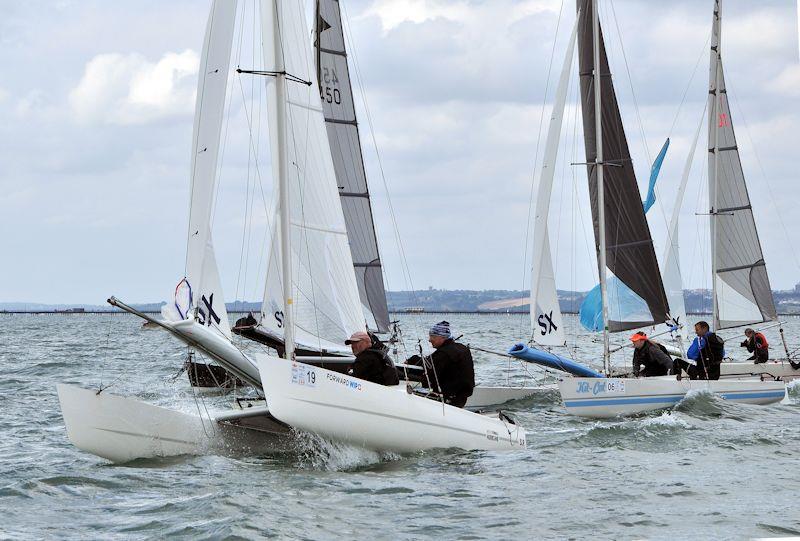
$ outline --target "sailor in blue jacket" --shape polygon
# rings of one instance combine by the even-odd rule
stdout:
[[[687,371],[691,379],[717,380],[720,376],[720,365],[725,355],[724,346],[724,340],[711,331],[708,323],[704,321],[700,321],[695,326],[696,337],[690,346],[687,352],[687,357],[696,362],[696,366],[688,366]]]

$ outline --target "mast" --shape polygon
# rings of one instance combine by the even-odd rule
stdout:
[[[297,347],[318,349],[340,347],[346,338],[364,327],[364,312],[360,300],[330,145],[315,79],[313,48],[302,2],[283,0],[261,0],[266,40],[262,40],[267,78],[267,100],[273,175],[277,185],[275,229],[271,240],[261,321],[264,332],[283,340],[289,359]]]
[[[611,374],[608,316],[608,299],[606,279],[606,268],[607,262],[604,193],[604,173],[603,158],[601,92],[599,15],[598,10],[598,0],[593,0],[592,18],[593,30],[594,84],[595,120],[596,154],[595,165],[597,169],[597,188],[599,235],[599,279],[601,291],[603,326],[603,358],[604,370],[607,375]]]
[[[315,51],[314,50],[317,81],[321,96],[322,94],[322,87],[321,44],[322,20],[320,0],[316,0],[314,3],[314,19]]]
[[[712,41],[712,54],[716,56],[714,79],[714,87],[709,96],[713,101],[712,116],[714,139],[714,157],[713,178],[712,182],[713,190],[710,213],[710,223],[712,270],[712,322],[714,331],[717,331],[720,325],[719,310],[717,294],[717,255],[716,250],[717,238],[718,196],[719,160],[719,85],[721,38],[721,0],[716,0],[715,13],[715,22],[717,33],[717,39],[716,48]]]
[[[273,27],[275,59],[276,95],[277,118],[278,180],[280,223],[280,249],[282,268],[282,282],[284,318],[284,335],[285,359],[293,359],[295,347],[292,289],[292,257],[290,203],[287,152],[286,69],[282,41],[281,26],[279,20],[279,2],[270,2],[273,6]]]

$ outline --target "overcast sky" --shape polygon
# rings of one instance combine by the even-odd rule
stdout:
[[[112,294],[131,301],[166,300],[184,268],[194,92],[209,1],[1,0],[0,5],[0,116],[0,254],[0,302],[99,303]],[[559,0],[342,0],[412,281],[415,287],[480,289],[528,287],[524,261],[527,215],[542,113],[553,98],[544,92],[553,49],[554,79],[563,61],[565,42],[574,20],[574,1],[563,3]],[[789,288],[800,280],[797,166],[800,84],[795,0],[727,0],[724,7],[723,54],[734,121],[773,289]],[[650,161],[668,134],[673,140],[660,180],[659,203],[648,215],[660,257],[681,171],[706,98],[712,0],[613,0],[601,0],[603,22],[615,81],[641,190],[645,188]],[[245,195],[255,176],[253,161],[248,169],[246,118],[256,107],[258,88],[234,81],[219,199],[215,215],[214,236],[227,300],[260,298],[264,214],[254,205],[252,227],[244,227]],[[584,160],[573,87],[550,218],[559,288],[588,290],[597,278],[584,171],[568,164]],[[687,288],[710,285],[707,219],[694,213],[707,212],[704,139],[702,135],[682,214],[682,255]],[[361,99],[362,138],[388,285],[393,289],[407,289],[387,202]],[[269,157],[260,156],[263,189],[270,194]],[[245,49],[233,63],[251,62]],[[253,0],[239,0],[252,13]]]

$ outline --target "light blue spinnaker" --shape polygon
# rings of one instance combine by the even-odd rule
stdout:
[[[643,203],[644,211],[646,214],[648,211],[656,201],[655,186],[664,159],[670,143],[669,137],[667,138],[660,151],[653,163],[651,169],[647,197]]]

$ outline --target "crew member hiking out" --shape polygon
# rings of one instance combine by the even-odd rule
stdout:
[[[753,355],[746,360],[753,360],[755,364],[766,363],[769,359],[769,345],[766,338],[761,332],[757,332],[750,328],[748,328],[744,331],[746,338],[740,345],[748,350]]]
[[[691,379],[695,379],[718,380],[720,376],[720,365],[725,355],[724,346],[724,340],[710,330],[709,324],[703,320],[695,324],[695,331],[697,336],[692,343],[687,352],[687,357],[692,360],[696,361],[696,366],[688,366],[687,371]]]
[[[356,357],[349,374],[360,379],[383,385],[397,385],[399,381],[396,369],[383,344],[377,339],[373,340],[367,332],[361,331],[353,334],[344,344],[351,346],[352,352]]]
[[[633,373],[634,377],[648,377],[669,375],[673,367],[673,361],[665,347],[650,340],[644,332],[637,332],[629,338],[634,343],[633,364]]]
[[[408,360],[408,364],[425,364],[428,381],[428,387],[433,391],[443,395],[445,402],[456,407],[464,407],[468,399],[472,395],[475,384],[474,373],[474,365],[470,349],[466,346],[455,341],[452,337],[450,325],[446,320],[433,325],[429,333],[429,341],[435,350],[430,357],[430,364],[416,355]]]

